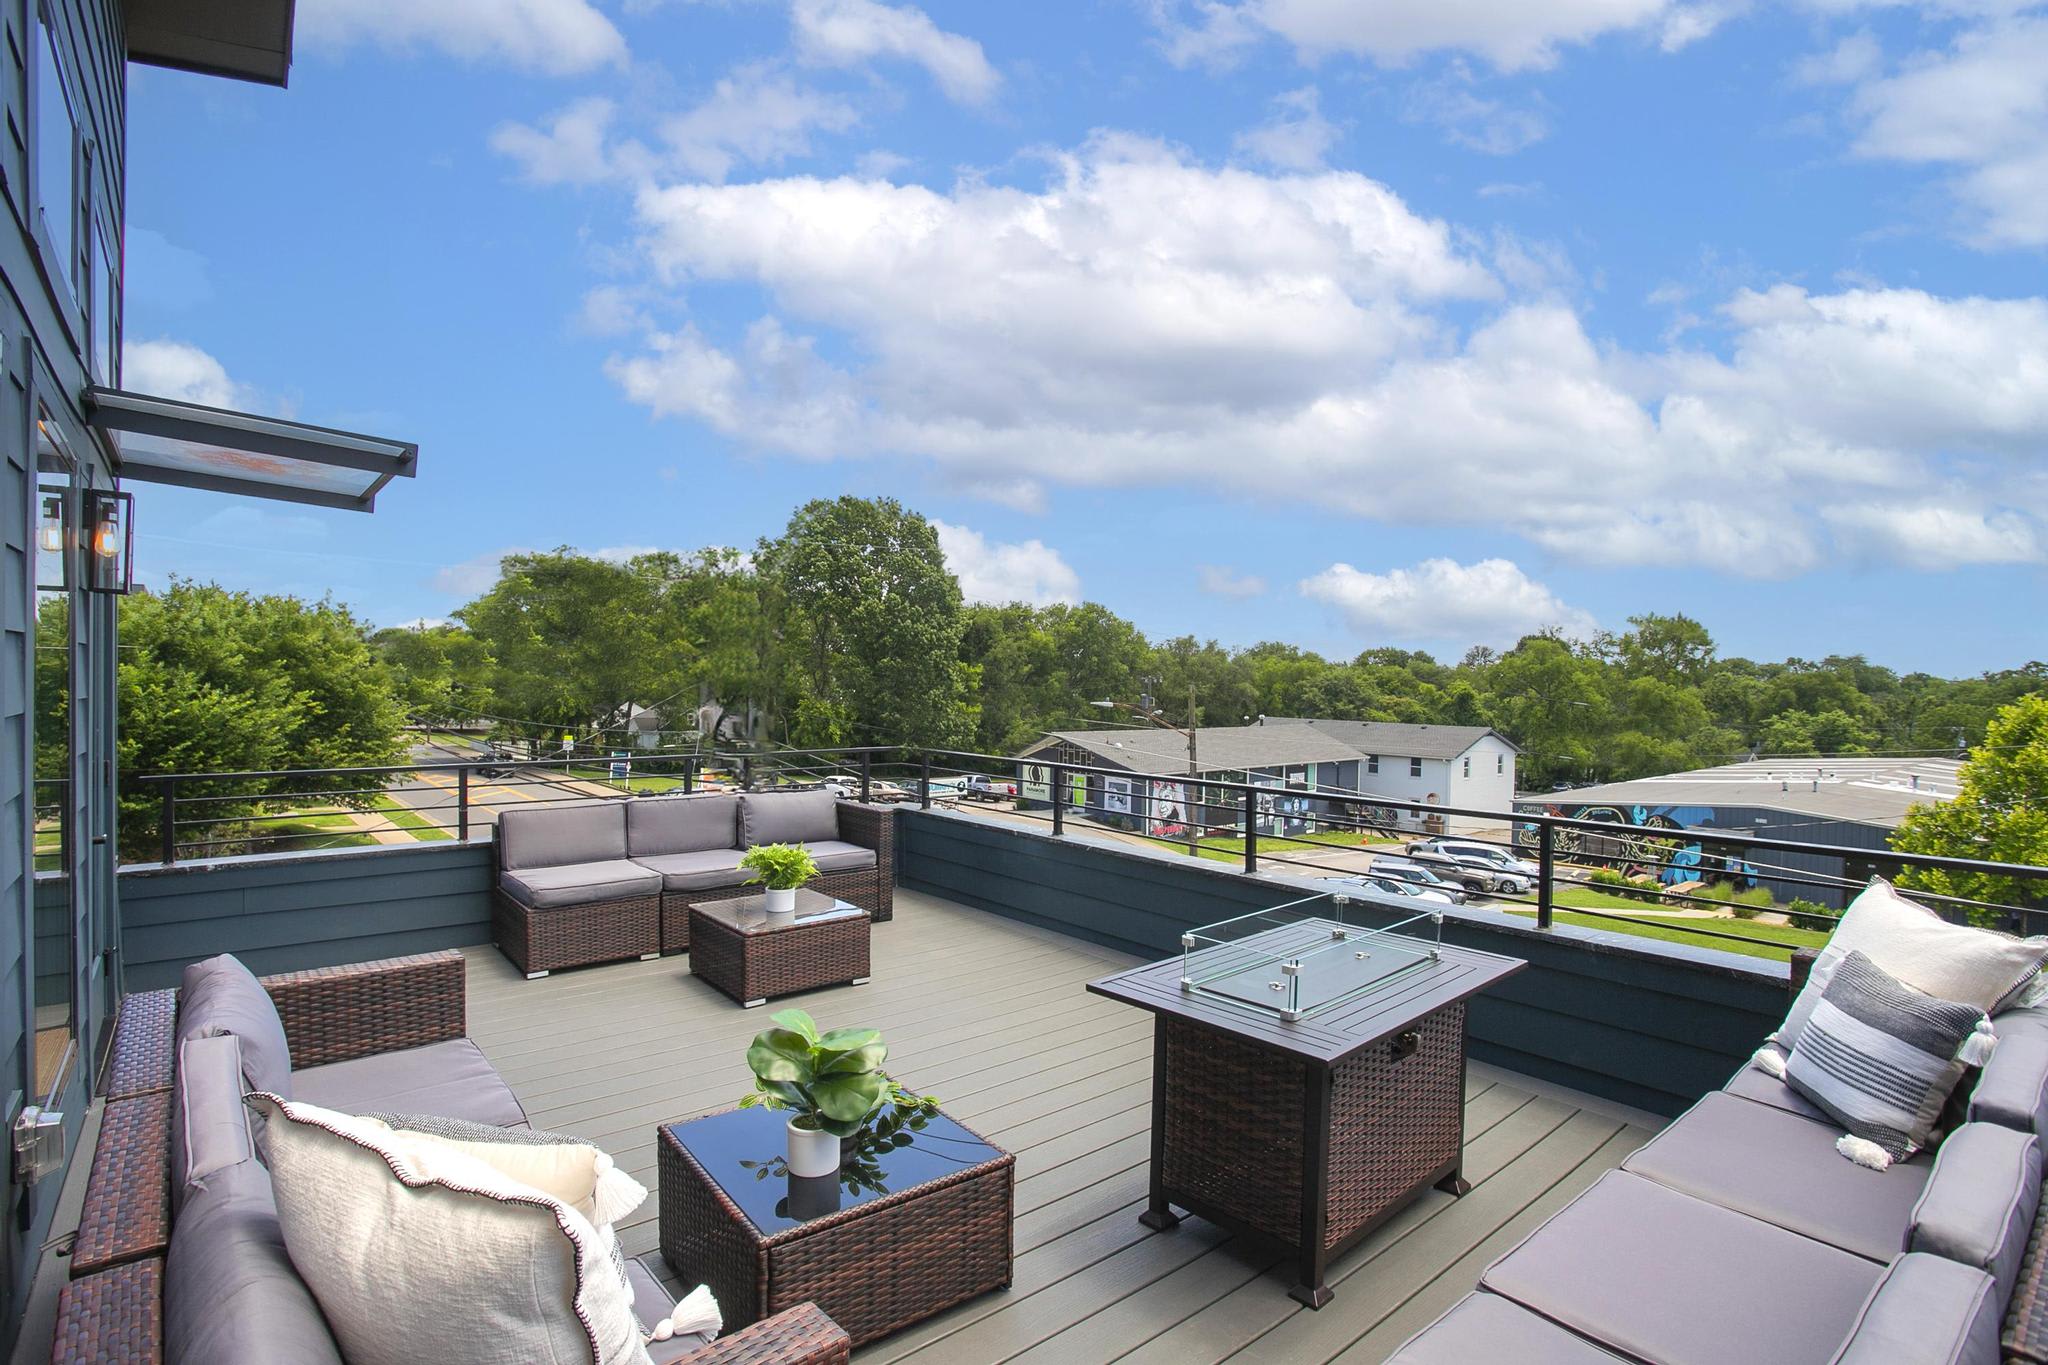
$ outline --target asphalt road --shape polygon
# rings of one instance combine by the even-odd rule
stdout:
[[[499,811],[535,803],[621,794],[606,784],[567,779],[557,769],[513,768],[509,777],[488,780],[472,771],[469,784],[469,820],[472,835],[495,823]],[[389,796],[453,833],[457,823],[459,778],[451,773],[422,773],[398,781],[388,788]],[[413,746],[411,760],[420,763],[443,763],[482,758],[483,751],[430,741]]]

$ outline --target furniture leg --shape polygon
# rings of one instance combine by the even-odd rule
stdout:
[[[1302,1201],[1297,1269],[1298,1283],[1289,1290],[1290,1296],[1312,1309],[1321,1309],[1333,1296],[1325,1283],[1327,1255],[1328,1205],[1330,1169],[1329,1146],[1332,1115],[1333,1076],[1330,1068],[1303,1061]]]
[[[1156,1231],[1165,1231],[1176,1227],[1182,1219],[1168,1205],[1164,1183],[1167,1087],[1167,1052],[1163,1019],[1154,1018],[1154,1070],[1152,1082],[1149,1207],[1138,1217],[1141,1224]]]

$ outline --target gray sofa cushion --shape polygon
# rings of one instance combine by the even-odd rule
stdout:
[[[627,1281],[632,1291],[634,1314],[645,1331],[648,1325],[668,1317],[680,1296],[664,1283],[649,1260],[658,1261],[659,1253],[649,1253],[648,1257],[631,1259],[626,1262]],[[692,1334],[659,1342],[647,1341],[646,1346],[653,1365],[667,1365],[703,1347],[709,1339]]]
[[[838,799],[830,790],[757,794],[749,793],[740,795],[742,845],[749,848],[770,843],[803,843],[838,839],[837,809]]]
[[[240,1039],[242,1071],[249,1087],[290,1096],[292,1068],[287,1038],[275,1005],[253,974],[232,955],[222,955],[188,965],[182,976],[174,1038],[180,1044],[192,1038],[230,1034]]]
[[[877,859],[875,850],[862,846],[832,839],[806,842],[805,846],[811,854],[821,873],[834,873],[864,870],[875,866]]]
[[[462,1038],[305,1069],[296,1074],[298,1100],[349,1114],[394,1113],[444,1116],[504,1127],[530,1127],[522,1107],[497,1071],[472,1041]]]
[[[2015,1037],[2034,1037],[2048,1042],[2048,1006],[2006,1009],[1993,1017],[1994,1029],[2001,1042]]]
[[[501,873],[500,887],[517,902],[535,910],[563,908],[660,894],[661,878],[641,864],[621,859],[596,863],[533,867]]]
[[[2000,1365],[1999,1311],[1995,1286],[1983,1272],[1933,1256],[1909,1253],[1893,1264],[1865,1305],[1851,1333],[1829,1365]]]
[[[738,798],[734,795],[704,794],[633,801],[626,806],[627,832],[627,856],[635,858],[738,847]]]
[[[170,1195],[174,1212],[183,1207],[191,1185],[203,1186],[217,1172],[255,1157],[249,1129],[249,1114],[241,1099],[245,1092],[239,1041],[232,1034],[191,1039],[179,1046],[174,1075],[171,1144]]]
[[[1844,1339],[1883,1268],[1867,1260],[1622,1171],[1613,1170],[1487,1270],[1482,1285],[1626,1356],[1667,1365],[1749,1365],[1827,1361]]]
[[[750,875],[739,867],[740,850],[727,848],[647,857],[636,859],[636,864],[657,874],[664,892],[677,892],[740,887]]]
[[[1988,1122],[2038,1134],[2048,1130],[2048,1036],[2027,1031],[2006,1032],[2005,1015],[1993,1023],[2001,1034],[1992,1054],[1970,1094],[1968,1104],[1969,1121]]]
[[[1912,1213],[1909,1249],[1939,1256],[1989,1272],[1998,1286],[2000,1305],[2010,1297],[2041,1198],[2043,1162],[2036,1137],[1995,1124],[1971,1123],[1958,1128],[1943,1142],[1932,1176]]]
[[[1752,1062],[1746,1062],[1723,1088],[1724,1092],[1816,1121],[1832,1125],[1834,1121],[1821,1108],[1776,1077],[1765,1072]],[[1789,1054],[1775,1045],[1767,1044],[1768,1048],[1777,1053],[1781,1062]]]
[[[1460,1300],[1450,1310],[1388,1358],[1386,1365],[1478,1365],[1482,1362],[1518,1365],[1615,1365],[1620,1359],[1553,1323],[1497,1295],[1478,1291]]]
[[[1929,1181],[1933,1158],[1923,1154],[1879,1172],[1846,1160],[1835,1150],[1839,1129],[1721,1092],[1712,1092],[1628,1158],[1622,1168],[1682,1192],[1884,1264],[1905,1250],[1913,1207]]]
[[[166,1263],[163,1314],[167,1365],[341,1365],[342,1358],[313,1295],[293,1267],[286,1251],[267,1172],[258,1161],[249,1160],[223,1168],[191,1194],[175,1220]]]
[[[503,812],[498,820],[497,836],[501,868],[510,870],[623,860],[626,856],[626,814],[621,802],[607,801],[594,804]]]

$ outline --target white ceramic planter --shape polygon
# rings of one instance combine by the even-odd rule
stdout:
[[[766,912],[772,914],[793,914],[796,907],[797,888],[778,889],[769,888],[764,891]]]
[[[808,1178],[836,1175],[840,1167],[842,1151],[841,1139],[831,1134],[818,1130],[801,1128],[792,1120],[787,1123],[789,1175]]]

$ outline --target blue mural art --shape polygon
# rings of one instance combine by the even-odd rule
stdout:
[[[1567,828],[1557,830],[1554,842],[1557,855],[1654,868],[1661,884],[1672,885],[1694,880],[1729,879],[1746,889],[1758,884],[1758,870],[1738,855],[1718,848],[1710,853],[1698,839],[1681,845],[1675,852],[1667,852],[1662,843],[1688,831],[1714,828],[1715,808],[1700,806],[1593,805],[1576,806],[1546,803],[1539,806],[1524,806],[1522,811],[1614,825],[1615,834]],[[1528,849],[1536,845],[1536,826],[1524,825],[1517,830],[1518,842]]]

